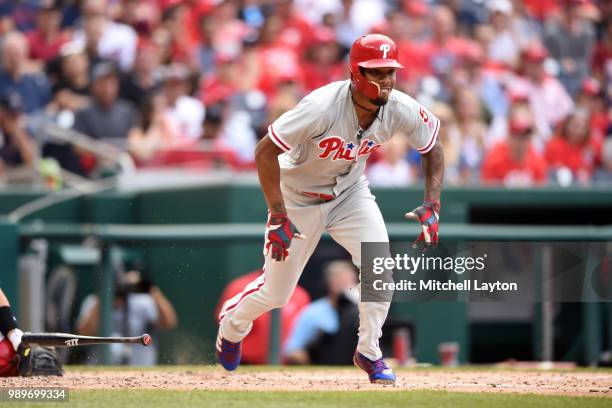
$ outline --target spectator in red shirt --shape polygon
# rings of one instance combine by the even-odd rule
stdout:
[[[531,142],[534,129],[533,117],[529,109],[525,105],[512,106],[510,117],[509,134],[506,139],[496,144],[486,155],[481,172],[482,181],[491,184],[501,184],[514,187],[526,187],[545,183],[547,176],[547,168],[544,159],[533,147]]]
[[[505,84],[510,93],[523,93],[529,96],[529,100],[533,113],[537,119],[536,126],[539,139],[546,140],[559,123],[561,123],[574,107],[574,102],[565,88],[557,78],[550,75],[545,68],[544,64],[549,55],[543,45],[539,43],[533,43],[522,51],[522,75],[509,77]]]
[[[201,98],[202,103],[207,107],[214,105],[221,102],[227,102],[239,89],[239,74],[237,62],[237,57],[229,55],[217,54],[215,60],[217,68],[214,73],[205,77],[202,82],[200,90]]]
[[[52,0],[47,0],[40,5],[36,20],[36,29],[28,33],[27,37],[30,49],[30,58],[36,60],[41,60],[46,63],[57,57],[62,46],[71,39],[68,34],[61,31],[61,19],[62,17],[59,4]]]
[[[525,9],[529,12],[531,16],[543,21],[558,14],[560,9],[559,0],[523,0]]]
[[[596,79],[591,77],[584,80],[582,84],[580,93],[576,96],[576,105],[587,110],[590,116],[590,122],[589,126],[593,140],[598,142],[602,142],[608,132],[610,122],[606,108],[601,83]]]
[[[276,93],[279,84],[290,79],[302,84],[302,68],[300,64],[299,57],[295,50],[285,44],[282,40],[280,36],[283,29],[282,21],[278,15],[273,14],[267,18],[261,29],[260,36],[256,51],[257,57],[259,77],[257,88],[261,90],[266,96],[269,99],[273,98]]]
[[[546,147],[545,156],[547,162],[551,169],[556,171],[558,181],[562,184],[569,184],[574,181],[580,184],[588,184],[594,169],[596,161],[600,152],[600,143],[594,140],[590,136],[589,121],[590,120],[588,112],[583,109],[578,109],[568,116],[560,128],[560,132],[554,137],[550,139]],[[565,176],[566,171],[570,169],[572,177]]]
[[[301,56],[307,50],[313,39],[313,32],[314,28],[303,15],[302,13],[296,11],[292,0],[281,0],[276,2],[275,14],[279,16],[282,23],[281,36],[281,40],[284,44],[293,49]]]
[[[339,47],[336,41],[335,33],[330,29],[322,27],[315,29],[314,40],[306,55],[306,62],[303,64],[305,92],[310,92],[332,81],[346,79],[345,64],[340,60]]]
[[[268,363],[268,354],[270,335],[271,314],[269,311],[253,321],[253,325],[249,335],[242,341],[242,358],[241,362],[245,364],[264,364]],[[288,302],[281,310],[281,344],[283,344],[288,335],[294,320],[303,307],[310,303],[310,296],[301,286],[297,285],[295,290]],[[226,286],[223,292],[215,310],[215,316],[218,316],[225,302],[241,294],[247,285],[253,281],[262,274],[262,270],[256,270],[233,280]]]

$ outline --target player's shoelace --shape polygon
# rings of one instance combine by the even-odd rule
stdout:
[[[374,367],[378,370],[383,371],[388,369],[388,367],[382,358],[378,360],[374,361]]]

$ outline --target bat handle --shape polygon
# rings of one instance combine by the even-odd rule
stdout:
[[[143,334],[140,338],[142,345],[147,346],[149,346],[151,343],[152,345],[152,339],[150,335],[148,334]]]

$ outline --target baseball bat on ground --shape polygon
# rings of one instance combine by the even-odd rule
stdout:
[[[140,336],[132,337],[105,337],[85,336],[67,333],[35,333],[25,332],[22,337],[21,342],[25,344],[37,344],[41,346],[70,347],[88,345],[104,344],[125,343],[141,344],[148,347],[152,342],[152,337],[148,334],[144,334]]]

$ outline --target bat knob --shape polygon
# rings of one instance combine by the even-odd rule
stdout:
[[[141,340],[143,345],[145,346],[149,346],[152,342],[152,339],[150,335],[149,334],[145,334],[141,336]]]

